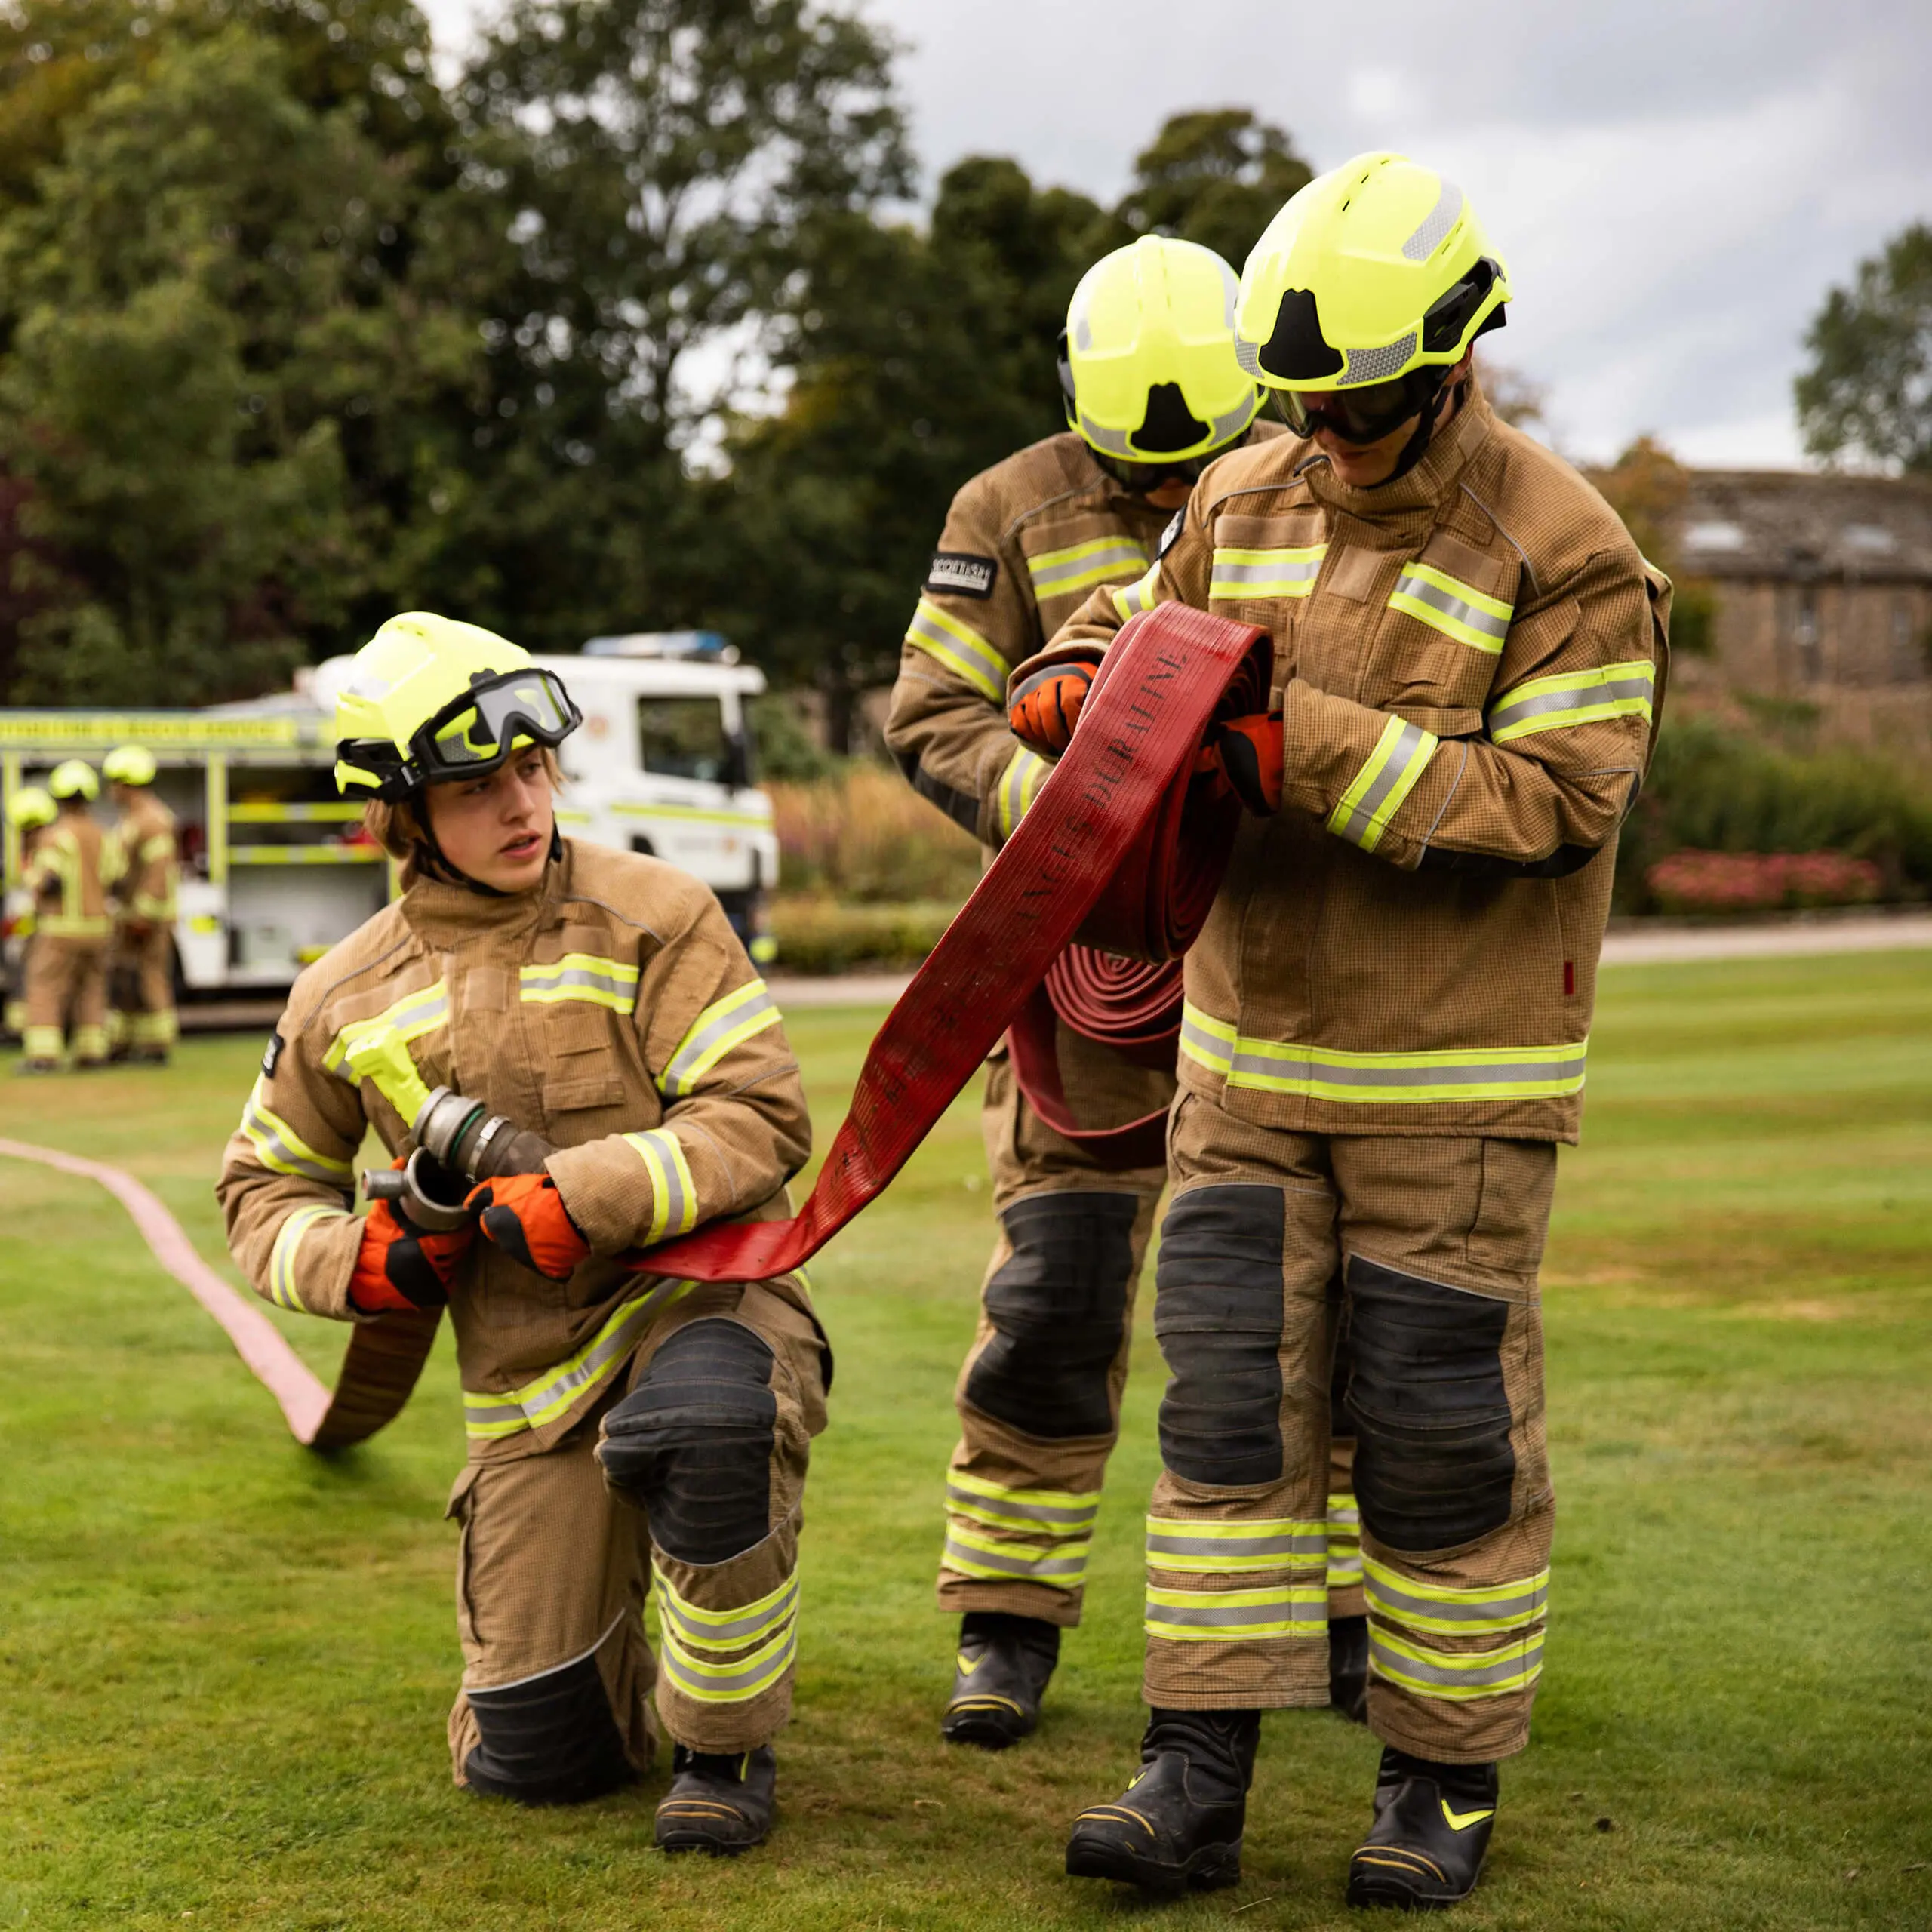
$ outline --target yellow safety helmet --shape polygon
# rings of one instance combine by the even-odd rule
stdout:
[[[69,759],[57,765],[51,774],[47,789],[53,800],[64,801],[76,798],[92,801],[99,796],[99,782],[94,768],[82,760]]]
[[[1244,370],[1281,395],[1284,414],[1299,434],[1321,426],[1352,443],[1374,442],[1413,416],[1431,423],[1445,374],[1478,335],[1503,325],[1511,292],[1506,272],[1460,188],[1432,169],[1390,152],[1367,153],[1316,177],[1284,205],[1251,252],[1242,275],[1235,320],[1236,354]]]
[[[481,627],[429,613],[413,612],[390,618],[355,657],[349,679],[337,700],[336,784],[346,794],[357,789],[395,802],[429,783],[485,776],[499,768],[516,748],[537,743],[554,748],[581,724],[581,714],[555,674],[536,667],[522,648]]]
[[[16,790],[7,802],[7,820],[15,830],[23,832],[54,823],[57,815],[57,806],[48,791],[38,786],[27,786]]]
[[[1235,359],[1232,336],[1237,280],[1230,266],[1211,250],[1183,240],[1147,235],[1103,257],[1084,275],[1071,300],[1058,364],[1068,422],[1121,481],[1148,488],[1173,475],[1196,475],[1208,461],[1245,435],[1259,408],[1263,392]]]
[[[102,774],[109,781],[131,786],[146,786],[154,783],[158,766],[152,754],[146,747],[130,744],[117,748],[109,754],[102,765]]]

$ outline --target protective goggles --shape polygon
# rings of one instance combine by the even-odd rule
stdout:
[[[1320,429],[1351,445],[1365,445],[1379,441],[1435,405],[1448,371],[1442,365],[1423,365],[1394,379],[1346,391],[1277,389],[1273,393],[1282,419],[1297,436],[1309,437]]]
[[[560,679],[549,670],[526,667],[480,681],[442,707],[411,736],[405,754],[384,741],[345,741],[337,746],[338,758],[356,777],[375,778],[379,797],[395,802],[423,785],[485,777],[497,769],[518,749],[535,745],[554,749],[582,724],[582,715]]]

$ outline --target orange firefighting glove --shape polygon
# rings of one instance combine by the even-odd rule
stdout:
[[[424,1232],[416,1229],[386,1200],[375,1201],[364,1223],[361,1244],[349,1286],[349,1298],[357,1311],[366,1314],[409,1308],[432,1309],[445,1305],[453,1273],[475,1238],[472,1223],[445,1233]]]
[[[553,1179],[546,1173],[497,1177],[480,1183],[467,1198],[466,1204],[478,1214],[485,1237],[517,1262],[552,1280],[565,1280],[592,1251],[566,1211]]]
[[[1008,717],[1011,730],[1030,749],[1044,756],[1057,758],[1067,749],[1094,675],[1094,666],[1079,661],[1050,665],[1025,678],[1009,696]]]
[[[1281,802],[1284,756],[1282,718],[1277,715],[1251,715],[1223,721],[1215,730],[1210,749],[1228,783],[1246,810],[1259,816],[1271,816],[1279,811]]]

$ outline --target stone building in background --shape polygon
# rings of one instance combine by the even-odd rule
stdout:
[[[1667,522],[1668,566],[1695,598],[1700,586],[1709,596],[1703,650],[1675,654],[1672,700],[1731,714],[1789,740],[1858,745],[1923,757],[1932,752],[1932,481],[1818,473],[1687,469]]]

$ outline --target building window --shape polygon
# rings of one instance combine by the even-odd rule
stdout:
[[[1890,656],[1892,682],[1915,683],[1926,679],[1929,668],[1926,643],[1911,596],[1898,593],[1891,601]]]
[[[1789,607],[1790,641],[1794,647],[1795,666],[1799,681],[1814,684],[1822,679],[1823,666],[1817,593],[1815,588],[1809,585],[1796,587],[1791,593]]]

